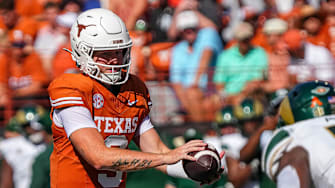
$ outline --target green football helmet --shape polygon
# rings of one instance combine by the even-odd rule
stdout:
[[[242,122],[242,123],[246,121],[260,121],[263,119],[264,113],[264,107],[262,103],[259,100],[250,98],[245,98],[239,105],[235,106],[234,111],[235,116],[237,117],[238,121]]]
[[[203,139],[203,134],[198,130],[194,128],[188,128],[185,132],[183,136],[185,141],[186,142],[197,139],[201,139],[199,140]]]
[[[15,132],[20,133],[20,134],[24,133],[22,125],[19,123],[15,117],[14,117],[10,119],[6,125],[5,128],[6,131]]]
[[[44,130],[48,133],[50,134],[51,132],[51,120],[49,116],[49,111],[47,110],[43,107],[39,105],[26,105],[19,109],[18,109],[13,118],[14,118],[16,122],[20,124],[23,128],[29,126],[33,129],[37,131]]]
[[[314,80],[316,81],[311,81],[302,83],[297,85],[291,90],[289,92],[280,105],[279,111],[280,117],[280,125],[278,126],[288,125],[304,120],[331,114],[334,114],[335,106],[335,92],[333,87],[329,82]]]
[[[222,128],[228,126],[237,126],[238,121],[234,114],[234,107],[232,105],[228,105],[224,107],[221,110],[216,113],[215,120],[216,125],[218,128]]]

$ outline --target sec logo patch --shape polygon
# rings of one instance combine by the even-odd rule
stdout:
[[[104,99],[102,95],[98,93],[97,93],[93,95],[93,105],[95,109],[99,109],[103,107],[104,103]]]

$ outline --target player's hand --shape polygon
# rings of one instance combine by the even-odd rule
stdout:
[[[224,171],[225,167],[222,165],[220,169],[217,173],[216,176],[211,177],[213,178],[208,179],[208,181],[201,182],[200,185],[209,184],[211,184],[217,181],[221,178],[221,175]],[[220,156],[221,162],[225,154],[225,151],[223,151],[220,153]]]
[[[186,159],[187,160],[196,161],[196,159],[192,156],[188,155],[188,153],[196,151],[200,151],[204,150],[207,143],[205,143],[201,140],[191,140],[185,144],[173,150],[172,150],[164,155],[164,160],[166,164],[173,164],[179,161],[180,160]]]

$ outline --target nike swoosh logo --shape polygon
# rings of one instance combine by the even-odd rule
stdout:
[[[131,106],[132,106],[138,102],[138,100],[132,101],[128,100],[128,105]]]

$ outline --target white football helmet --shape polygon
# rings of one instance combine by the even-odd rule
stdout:
[[[95,9],[91,9],[84,12],[79,15],[76,21],[72,26],[70,33],[70,37],[72,50],[72,58],[83,73],[84,73],[95,79],[107,84],[116,85],[122,84],[126,82],[128,78],[131,61],[130,60],[130,50],[132,45],[132,41],[124,23],[116,14],[109,10],[101,8],[97,8]],[[120,65],[110,65],[98,63],[93,60],[93,52],[111,50],[119,50],[123,50],[123,63]],[[112,70],[111,73],[102,73],[98,65],[106,68]]]

